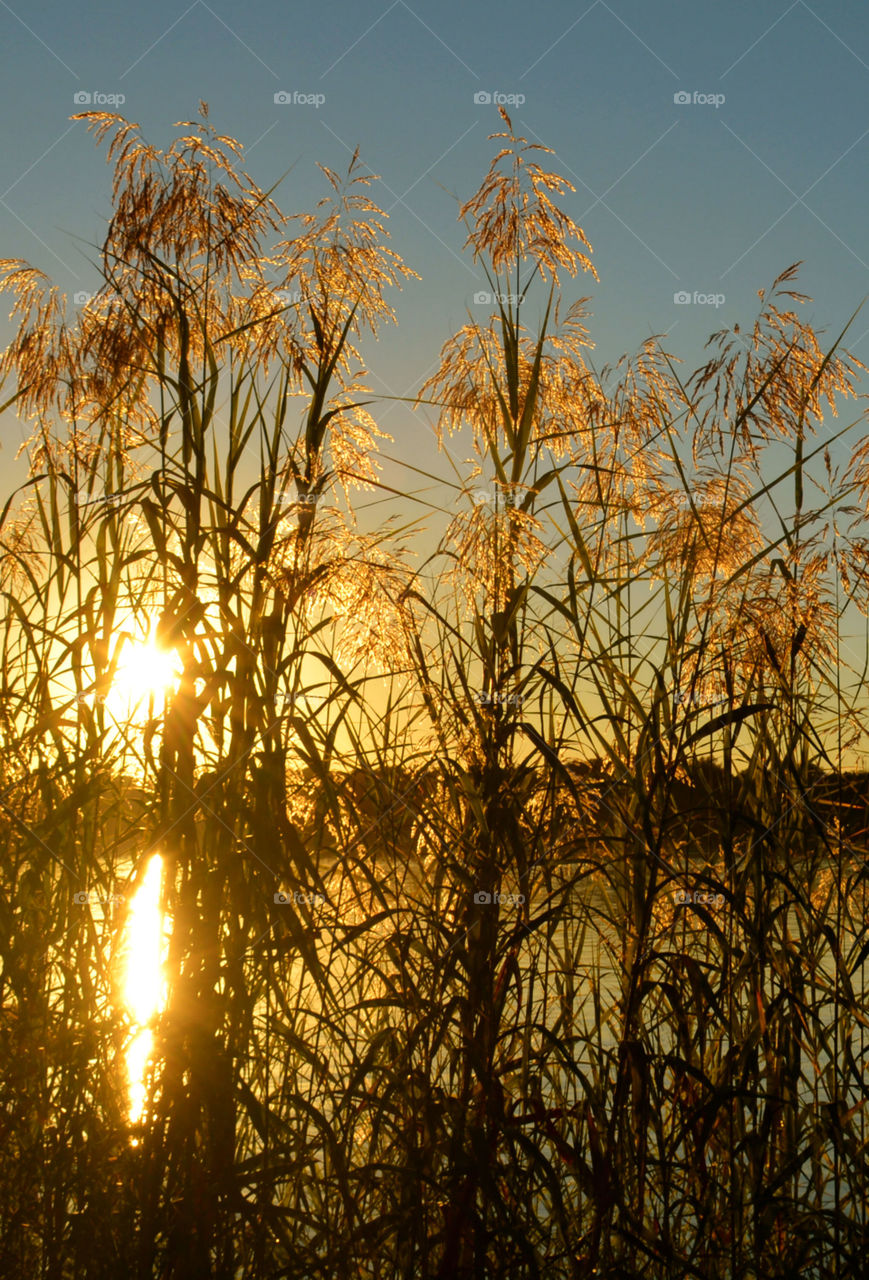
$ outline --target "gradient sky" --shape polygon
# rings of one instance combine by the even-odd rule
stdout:
[[[869,202],[869,27],[865,0],[726,2],[619,0],[420,4],[419,0],[343,0],[324,4],[165,0],[149,5],[52,2],[30,6],[0,0],[0,34],[4,63],[0,105],[7,127],[0,142],[0,256],[26,258],[70,294],[99,286],[87,245],[99,242],[110,207],[110,172],[82,122],[70,122],[76,93],[124,94],[120,110],[161,147],[171,143],[173,121],[195,118],[199,99],[208,100],[213,125],[245,143],[247,169],[265,187],[291,168],[276,197],[286,213],[309,209],[323,190],[316,160],[342,170],[357,143],[366,166],[382,177],[374,196],[390,214],[392,245],[423,278],[392,297],[400,321],[366,349],[373,387],[387,395],[413,394],[433,368],[443,341],[464,322],[483,281],[462,246],[453,193],[464,199],[475,190],[494,152],[486,134],[501,126],[494,106],[474,102],[479,92],[525,95],[511,110],[516,131],[554,147],[557,167],[578,188],[564,206],[586,231],[600,278],[567,281],[567,297],[591,294],[597,366],[634,349],[650,333],[668,333],[668,348],[693,368],[712,329],[754,319],[756,292],[793,261],[804,259],[799,285],[814,299],[803,315],[834,336],[869,290],[869,254],[865,211]],[[396,438],[395,453],[448,474],[425,419],[399,404],[384,403],[377,418]],[[7,412],[1,426],[7,479],[22,429]],[[850,347],[869,364],[869,306],[852,329]],[[279,91],[325,96],[320,106],[275,104]],[[676,305],[674,293],[722,295],[724,303]],[[694,102],[693,94],[715,95],[719,104]],[[0,340],[9,333],[3,307]]]

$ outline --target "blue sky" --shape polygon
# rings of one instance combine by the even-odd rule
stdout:
[[[495,107],[475,102],[475,95],[505,93],[526,99],[510,108],[517,131],[555,148],[557,167],[578,189],[564,204],[588,235],[600,280],[567,281],[566,296],[590,295],[596,364],[612,361],[651,333],[668,333],[667,347],[693,368],[712,329],[753,319],[757,291],[797,258],[804,260],[800,287],[814,298],[803,314],[833,336],[869,290],[869,251],[865,213],[869,197],[869,25],[862,0],[765,0],[760,3],[624,0],[537,3],[381,0],[299,3],[159,0],[153,5],[51,2],[29,7],[1,0],[0,33],[5,65],[0,102],[7,128],[0,142],[0,256],[27,258],[71,294],[98,286],[86,244],[99,242],[110,207],[110,172],[82,122],[71,122],[75,93],[125,95],[120,110],[159,145],[169,145],[174,121],[194,118],[199,99],[208,100],[213,124],[245,143],[247,169],[265,187],[291,168],[276,197],[286,213],[309,209],[323,188],[316,160],[341,170],[358,144],[364,162],[381,177],[374,196],[388,211],[392,245],[423,278],[393,296],[400,322],[366,350],[373,387],[387,395],[413,394],[432,369],[443,341],[465,321],[482,280],[462,246],[455,201],[475,191],[493,153],[487,134],[500,126]],[[435,463],[431,434],[419,416],[390,401],[377,415],[403,455]],[[851,331],[854,352],[869,364],[869,306]],[[1,429],[7,466],[21,433],[8,413]],[[318,105],[275,103],[281,92],[322,97]],[[687,306],[673,301],[684,290],[693,299]]]

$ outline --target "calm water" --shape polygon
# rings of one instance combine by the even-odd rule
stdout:
[[[573,919],[561,923],[548,943],[541,936],[527,940],[521,959],[526,982],[519,1022],[528,1016],[528,978],[535,963],[539,974],[543,968],[543,949],[549,945],[549,983],[545,990],[535,981],[532,991],[530,1017],[563,1034],[564,1003],[558,984],[572,983],[573,1034],[580,1040],[575,1052],[575,1070],[593,1076],[593,1066],[613,1080],[620,1032],[618,1005],[621,981],[617,957],[621,950],[621,938],[597,915],[592,916],[597,927],[579,928],[587,912],[602,912],[607,906],[603,892],[587,888],[574,901]],[[680,951],[689,949],[697,959],[720,965],[719,943],[704,929],[691,930],[680,926],[670,932],[668,945]],[[801,1121],[804,1143],[811,1140],[812,1114],[826,1102],[828,1083],[817,1077],[804,1054],[800,1098],[808,1109]],[[811,973],[807,959],[802,972],[812,1001],[825,983],[832,990],[820,1020],[828,1027],[834,1019],[832,992],[835,968],[828,946]],[[573,1072],[565,1071],[561,1080],[538,1082],[543,1104],[582,1100],[583,1094]],[[810,1187],[808,1172],[798,1175],[797,1195],[804,1195],[807,1209],[814,1203],[817,1212],[834,1208],[836,1189],[831,1175],[820,1192]],[[714,1029],[708,1034],[705,1060],[712,1076],[731,1045],[723,1035],[716,1046]],[[318,1050],[329,1062],[333,1081],[341,1079],[344,1069],[338,1037],[334,1046],[321,1039]],[[329,977],[338,984],[358,989],[346,961],[332,956]],[[296,1088],[318,1094],[322,1086],[305,1063],[300,1063],[295,1076]],[[665,1025],[647,1045],[651,1052],[665,1053],[674,1047]],[[314,989],[299,960],[290,986],[314,994]],[[866,963],[852,977],[855,994],[866,993],[868,976]],[[866,1212],[852,1175],[850,1187],[843,1179],[841,1191],[857,1197],[854,1215]],[[798,912],[791,910],[786,917],[791,939],[799,938]],[[852,1045],[858,1062],[869,1033],[860,1033]],[[832,1166],[832,1146],[819,1123],[819,1139]],[[543,1135],[536,1136],[543,1150],[558,1165],[557,1154]],[[522,1082],[517,1078],[503,1080],[506,1090],[518,1097]],[[600,992],[601,1019],[597,1024],[592,989]],[[502,1016],[507,1025],[516,1011],[515,997]],[[831,1065],[830,1055],[819,1054],[820,1075]],[[545,1220],[550,1208],[542,1201],[533,1208]],[[681,1228],[691,1230],[692,1216],[685,1208]],[[275,1065],[274,1084],[280,1088],[282,1074],[280,1063]],[[862,1090],[854,1087],[851,1104],[862,1100]],[[815,1280],[817,1272],[805,1269],[802,1280]],[[540,904],[531,901],[532,915]],[[720,909],[726,921],[727,906]],[[325,950],[329,939],[320,939]],[[775,994],[768,986],[767,999]]]
[[[540,930],[526,940],[519,954],[520,970],[527,979],[536,972],[530,995],[533,1018],[553,1029],[564,1012],[563,989],[572,990],[573,1033],[587,1033],[597,1047],[595,1052],[615,1049],[621,1036],[619,1005],[621,986],[619,959],[624,943],[604,917],[613,913],[602,890],[587,883],[572,892],[570,910],[549,939]],[[697,927],[689,927],[688,920],[693,906],[676,906],[675,927],[657,941],[662,952],[689,952],[699,963],[709,965],[711,984],[715,986],[715,971],[722,963],[721,941],[694,916]],[[816,1002],[828,987],[819,1021],[829,1028],[834,1018],[835,963],[828,945],[820,954],[814,972],[809,972],[807,956],[801,970],[808,1000]],[[344,953],[330,954],[327,930],[320,936],[332,981],[354,985]],[[868,960],[850,977],[855,996],[866,995],[869,984]],[[800,936],[798,911],[791,909],[787,914],[787,928],[795,954],[800,955],[797,940]],[[708,909],[727,929],[729,907],[725,904],[712,904]],[[577,1064],[582,1067],[590,1064],[592,1049],[586,1044],[578,1050]],[[777,995],[778,977],[767,973],[767,1003]],[[673,1047],[664,1027],[657,1038],[661,1053]],[[501,904],[501,919],[505,928],[517,905]],[[300,984],[310,984],[300,960],[293,971]],[[416,887],[408,891],[413,895],[420,891],[421,868],[411,868]],[[660,979],[667,966],[661,958],[649,974]],[[532,897],[530,915],[539,914],[545,904]],[[503,1020],[509,1023],[516,1004],[507,1003]],[[598,990],[599,1021],[591,991]],[[714,1022],[707,1036],[707,1045],[715,1040]],[[541,985],[543,973],[550,975],[545,991]],[[523,991],[523,1005],[528,1006],[529,991]],[[721,1052],[725,1053],[730,1043],[723,1038]],[[738,957],[733,957],[734,970],[738,967]],[[784,927],[779,921],[779,938]]]

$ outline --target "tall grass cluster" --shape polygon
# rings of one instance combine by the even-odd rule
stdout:
[[[867,790],[854,771],[866,711],[847,638],[865,604],[869,449],[857,413],[831,431],[837,406],[855,397],[862,365],[797,315],[796,267],[762,291],[756,318],[710,338],[707,361],[691,377],[655,338],[611,368],[595,369],[584,299],[566,289],[581,273],[595,274],[584,232],[563,212],[569,184],[550,169],[547,151],[503,129],[479,190],[459,210],[466,248],[497,301],[444,344],[436,374],[418,391],[419,431],[431,427],[473,456],[457,484],[425,482],[445,518],[436,539],[410,467],[400,518],[374,528],[358,495],[378,490],[378,404],[366,384],[364,345],[395,318],[389,291],[413,274],[389,246],[357,156],[343,176],[323,167],[325,195],[313,213],[289,216],[243,171],[240,145],[214,131],[206,113],[164,152],[118,115],[84,116],[114,167],[113,211],[99,259],[103,286],[76,312],[41,273],[20,260],[2,263],[14,337],[0,360],[6,409],[28,423],[29,476],[2,508],[0,547],[0,1274],[10,1277],[582,1280],[863,1276],[867,1222]],[[131,1118],[125,1051],[134,1032],[121,992],[121,953],[128,907],[154,852],[162,856],[166,999],[154,1019],[143,1114]],[[174,675],[130,698],[130,673],[156,652],[173,655]],[[829,446],[858,426],[840,471]]]

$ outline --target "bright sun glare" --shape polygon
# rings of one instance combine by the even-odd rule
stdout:
[[[145,640],[126,644],[114,676],[110,698],[115,693],[133,705],[143,700],[166,691],[175,683],[181,672],[181,661],[175,650],[168,650],[159,646],[152,636]]]
[[[161,904],[163,860],[158,853],[148,860],[141,883],[130,904],[124,940],[125,965],[123,985],[123,1000],[133,1025],[132,1038],[126,1050],[126,1061],[129,1103],[129,1119],[132,1124],[138,1123],[144,1110],[145,1094],[145,1072],[153,1047],[154,1036],[151,1022],[165,1004],[165,942]]]

